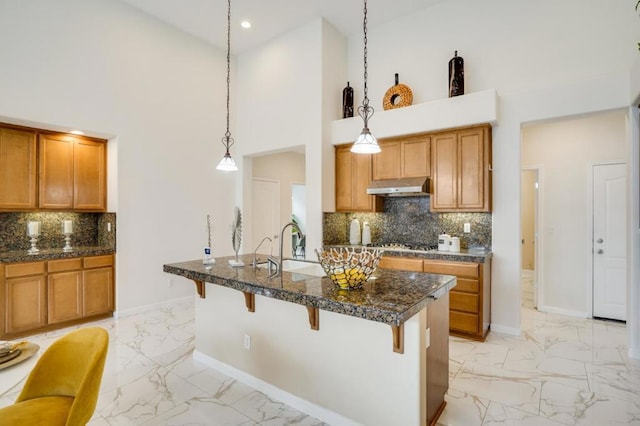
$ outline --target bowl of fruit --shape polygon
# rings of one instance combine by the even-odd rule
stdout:
[[[378,264],[383,252],[381,249],[367,249],[331,248],[329,249],[316,249],[317,256],[320,263],[328,277],[341,289],[355,289],[360,288],[377,268]]]

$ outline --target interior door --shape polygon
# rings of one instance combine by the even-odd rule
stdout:
[[[263,238],[268,237],[272,238],[272,243],[265,241],[257,252],[266,255],[273,254],[277,255],[278,250],[273,248],[278,247],[278,242],[273,237],[278,234],[279,230],[280,216],[280,182],[274,180],[258,179],[253,179],[252,214],[252,243],[255,247],[247,248],[253,251]]]
[[[598,317],[626,321],[626,291],[627,271],[626,266],[627,258],[626,241],[627,233],[626,164],[619,163],[593,166],[593,316]]]

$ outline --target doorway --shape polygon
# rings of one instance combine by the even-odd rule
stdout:
[[[273,248],[275,244],[274,237],[278,235],[280,224],[280,182],[276,180],[254,178],[252,182],[252,226],[252,242],[257,246],[261,242],[263,238],[268,237],[272,239],[271,244],[262,244],[255,252],[267,255],[273,255]]]
[[[593,233],[592,237],[593,293],[593,317],[626,321],[627,246],[626,241],[627,237],[626,164],[624,163],[593,165]]]
[[[538,190],[539,188],[538,169],[533,168],[521,170],[521,284],[522,306],[529,308],[537,308],[537,300],[538,278],[537,271],[538,255],[537,251],[538,247]]]

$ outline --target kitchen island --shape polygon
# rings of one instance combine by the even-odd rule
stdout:
[[[404,425],[422,425],[435,421],[444,406],[444,394],[448,387],[448,292],[456,283],[455,277],[422,273],[378,269],[361,290],[339,290],[328,278],[285,270],[279,277],[270,278],[267,269],[250,267],[252,256],[241,257],[247,266],[233,269],[228,263],[229,258],[218,258],[213,265],[203,265],[201,260],[164,265],[164,271],[193,280],[200,296],[196,301],[196,349],[194,357],[288,404],[331,424]]]

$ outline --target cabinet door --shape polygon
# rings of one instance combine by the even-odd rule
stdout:
[[[403,142],[402,147],[402,177],[431,177],[431,147],[430,138],[424,136],[415,140],[411,140]]]
[[[100,314],[109,313],[114,310],[113,283],[113,267],[83,270],[83,299],[84,307],[83,312],[86,317]]]
[[[401,177],[401,142],[397,141],[383,141],[385,142],[380,142],[381,152],[373,156],[373,167],[372,176],[374,180],[387,179],[393,179]]]
[[[82,271],[72,271],[74,272],[57,273],[48,275],[48,322],[51,324],[80,318],[83,316],[82,307]]]
[[[371,182],[372,172],[372,163],[370,154],[353,154],[354,164],[352,181],[353,179],[353,193],[352,197],[353,209],[355,211],[373,211],[374,196],[368,195],[367,192],[367,188]]]
[[[0,209],[36,209],[36,181],[37,169],[36,162],[36,140],[34,132],[8,128],[0,128]]]
[[[352,157],[353,155],[350,151],[350,146],[341,146],[336,147],[335,156],[335,177],[336,211],[350,211],[352,208]]]
[[[40,135],[40,139],[39,170],[40,174],[39,195],[39,207],[49,209],[69,209],[73,208],[73,155],[74,143],[73,138],[62,135]]]
[[[457,178],[458,173],[457,154],[457,135],[454,133],[436,135],[432,137],[431,149],[432,159],[432,179],[433,191],[431,197],[431,209],[435,211],[440,210],[448,211],[455,210],[457,206]]]
[[[98,210],[102,211],[106,210],[106,148],[104,143],[87,140],[78,139],[75,144],[74,149],[74,194],[73,203],[75,209],[88,210]]]
[[[487,164],[484,152],[484,129],[480,128],[458,133],[458,172],[457,187],[458,208],[462,210],[481,210],[485,208],[485,165]]]
[[[23,332],[38,328],[46,325],[47,321],[46,312],[46,280],[44,275],[14,278],[6,279],[5,283],[6,319],[4,332],[7,334]]]

